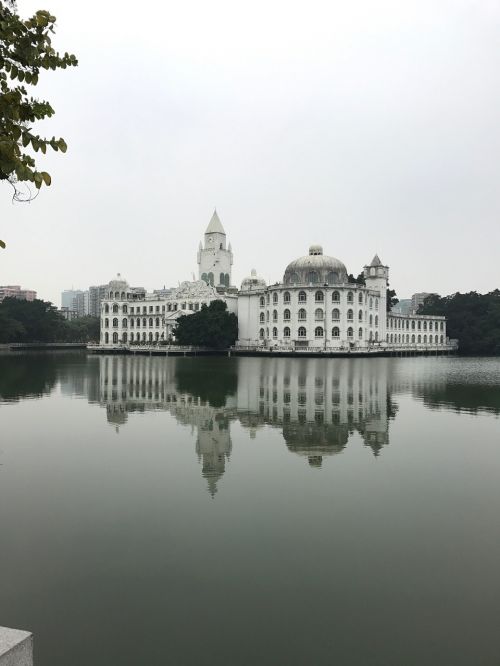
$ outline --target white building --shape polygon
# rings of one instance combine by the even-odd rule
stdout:
[[[237,343],[239,347],[328,351],[379,349],[388,345],[438,347],[447,344],[445,318],[437,316],[405,315],[387,312],[387,295],[389,268],[380,261],[378,254],[364,269],[365,284],[349,282],[346,266],[339,260],[324,254],[321,245],[311,245],[308,254],[293,261],[286,267],[282,281],[268,286],[253,270],[250,277],[243,280],[239,291],[232,284],[232,249],[218,215],[214,212],[198,250],[197,257],[199,280],[182,282],[177,289],[157,291],[151,294],[131,289],[126,281],[119,276],[109,283],[106,295],[101,305],[101,344],[105,346],[121,346],[133,343],[159,343],[173,338],[178,316],[198,311],[202,306],[216,300],[225,300],[229,311],[238,314],[239,335]]]

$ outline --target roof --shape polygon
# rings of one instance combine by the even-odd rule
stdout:
[[[221,223],[216,210],[214,212],[205,233],[207,234],[212,233],[216,233],[225,234],[224,228]]]
[[[370,265],[371,266],[375,267],[376,266],[382,266],[382,263],[377,253],[375,255]]]

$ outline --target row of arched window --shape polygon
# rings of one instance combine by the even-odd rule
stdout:
[[[215,282],[215,278],[213,272],[203,273],[200,278],[207,284],[214,286]],[[217,286],[222,285],[228,287],[230,286],[230,278],[229,274],[224,274],[226,273],[221,272],[219,276],[219,282]]]
[[[154,327],[152,326],[160,327],[161,323],[160,317],[152,318],[151,316],[148,321],[147,317],[142,319],[142,326],[145,327]],[[138,329],[141,325],[141,319],[137,318],[135,321],[132,317],[130,320],[130,327],[133,328],[134,326],[134,320]],[[112,318],[112,327],[116,329],[119,325],[119,318]],[[123,317],[122,322],[122,327],[127,329],[128,325],[128,319]],[[107,328],[109,327],[109,319],[105,317],[104,323],[104,327]]]
[[[140,332],[135,335],[131,332],[128,336],[127,332],[123,333],[120,340],[118,332],[113,332],[111,338],[112,344],[117,344],[120,342],[125,344],[129,342],[157,342],[165,337],[162,332],[161,337],[159,332],[153,333],[151,332],[148,334],[145,332],[142,333],[142,339]],[[104,332],[104,343],[109,345],[110,341],[110,336],[108,332]]]
[[[324,328],[321,325],[314,328],[314,338],[323,338],[325,334]],[[307,338],[307,328],[302,326],[297,329],[297,338]],[[335,339],[340,339],[340,328],[335,326],[331,331],[331,337]],[[259,337],[262,339],[269,336],[269,329],[260,328]],[[283,332],[283,338],[291,338],[291,331],[290,327],[284,327]],[[354,331],[353,327],[348,327],[347,332],[347,338],[354,338]],[[278,338],[278,328],[273,326],[271,333],[273,338]],[[359,339],[363,339],[363,328],[358,328],[358,335]],[[378,332],[375,332],[375,340],[378,340]],[[372,333],[370,333],[370,339],[372,339]]]
[[[112,292],[114,291],[110,291],[109,294],[109,298],[112,299],[120,300],[124,300],[126,299],[128,295],[126,292],[122,291],[123,292],[118,291]]]
[[[324,321],[325,315],[324,310],[318,307],[313,314],[316,321]],[[379,319],[377,314],[374,318],[371,313],[368,318],[369,324],[370,326],[374,325],[378,328]],[[299,320],[307,320],[307,312],[304,308],[299,309],[297,314]],[[333,321],[340,320],[340,310],[336,308],[332,310],[331,317]],[[269,311],[260,313],[260,323],[265,323],[265,321],[269,321]],[[283,312],[283,321],[291,321],[291,311],[286,308]],[[347,321],[354,321],[354,311],[350,308],[347,312]],[[278,310],[272,310],[272,322],[278,322]],[[364,317],[363,311],[359,309],[358,316],[358,321],[363,321]]]
[[[433,331],[433,327],[435,331],[444,331],[444,321],[437,322],[439,321],[434,322],[425,320],[411,320],[411,330],[416,330]],[[410,320],[398,319],[389,318],[388,325],[389,329],[403,329],[410,330]]]
[[[410,334],[389,334],[388,332],[387,337],[387,343],[428,344],[444,344],[444,336],[432,335],[427,336],[426,334],[422,335],[418,334],[419,335],[412,334],[410,339]]]
[[[312,270],[306,273],[304,277],[306,283],[312,284],[316,284],[322,281],[321,278],[321,274],[317,271]],[[339,274],[335,271],[330,271],[326,273],[324,278],[324,282],[331,285],[339,283]],[[285,278],[288,284],[297,284],[301,282],[300,276],[297,272],[293,272]]]
[[[366,297],[366,302],[370,305],[368,307],[377,309],[379,304],[379,299],[371,297],[370,298]],[[314,302],[325,302],[325,295],[323,291],[316,291],[314,295]],[[270,303],[270,294],[260,297],[260,306],[265,308],[265,305]],[[304,291],[298,291],[298,302],[307,302],[307,293]],[[285,304],[291,302],[291,293],[287,291],[283,293],[283,301]],[[340,302],[340,292],[334,291],[332,294],[332,302]],[[347,303],[354,303],[354,293],[350,291],[347,294]],[[273,292],[272,298],[273,304],[278,304],[279,300],[278,292]],[[363,304],[364,301],[363,292],[359,292],[358,299],[359,304]]]

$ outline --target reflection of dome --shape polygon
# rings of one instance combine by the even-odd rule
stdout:
[[[333,257],[323,255],[323,250],[321,246],[317,245],[312,245],[307,256],[301,257],[291,262],[285,270],[284,279],[284,284],[339,284],[347,282],[347,271],[345,265],[339,260]]]
[[[250,277],[244,278],[241,284],[241,291],[250,291],[250,290],[266,288],[266,283],[263,279],[258,277],[255,269],[252,269]]]

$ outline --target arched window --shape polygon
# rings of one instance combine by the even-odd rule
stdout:
[[[319,326],[315,328],[315,336],[316,338],[325,336],[324,335],[324,332],[323,327]]]
[[[420,319],[417,323],[417,326],[418,330],[421,330],[421,323]]]
[[[340,319],[340,313],[339,309],[335,308],[332,311],[332,320],[336,321]]]
[[[361,310],[359,310],[358,315],[358,320],[361,321],[363,320],[363,311]]]
[[[315,271],[309,271],[307,275],[307,282],[310,283],[315,284],[318,282],[319,278],[319,276],[317,272]]]
[[[415,330],[415,322],[416,321],[412,320],[411,325],[411,329],[414,330]]]
[[[266,327],[266,337],[269,338],[269,328]]]
[[[285,303],[290,303],[290,293],[288,292],[284,292],[283,297],[284,304]]]
[[[160,319],[158,316],[155,320],[155,324],[157,328],[158,327],[160,326]]]
[[[273,294],[273,304],[277,304],[278,302],[278,294],[279,293],[275,292]]]
[[[349,321],[353,321],[354,316],[353,314],[353,310],[351,309],[350,308],[347,312],[347,320]]]
[[[114,327],[118,327],[118,318],[113,318],[112,325]]]
[[[326,280],[327,284],[332,285],[337,283],[338,281],[338,273],[334,271],[329,271],[331,272],[328,272]]]
[[[225,279],[224,274],[222,271],[219,276],[219,285],[224,285],[224,281]]]
[[[262,312],[260,314],[260,323],[264,323],[265,321],[265,314],[266,313]]]
[[[363,293],[361,292],[359,292],[358,299],[358,303],[361,305],[363,302]]]
[[[118,343],[118,334],[119,333],[115,332],[113,334],[113,343],[116,344]]]
[[[124,303],[122,310],[125,315],[128,311],[127,305],[125,304]]]
[[[130,341],[131,343],[134,342],[134,334],[132,331],[130,334]]]
[[[298,319],[300,320],[304,320],[307,318],[307,314],[305,309],[301,308],[298,312]]]
[[[139,327],[140,327],[141,323],[141,322],[140,318],[137,318],[136,321],[136,326]]]
[[[143,332],[142,337],[142,341],[145,342],[146,342],[147,338],[147,336],[146,332]]]
[[[324,313],[322,309],[321,308],[317,308],[315,311],[315,320],[318,321],[322,321],[324,318]]]
[[[426,344],[427,342],[427,337],[426,333],[423,337],[423,343]]]
[[[270,295],[268,292],[266,295],[266,301],[268,305],[270,302]]]
[[[283,318],[285,321],[289,321],[291,317],[291,313],[289,309],[285,309],[283,314]]]
[[[440,343],[443,344],[444,342],[444,337],[442,334],[440,337]]]
[[[443,331],[444,329],[444,325],[442,321],[440,323],[440,330]]]
[[[376,298],[375,301],[375,309],[378,309],[379,303],[378,298]]]
[[[278,314],[277,310],[273,310],[273,322],[277,322],[278,320]]]
[[[307,298],[306,296],[306,292],[302,291],[300,291],[298,295],[298,298],[299,302],[306,302]]]
[[[266,320],[268,323],[269,319],[269,312],[267,309],[266,314]]]
[[[375,327],[378,327],[379,323],[379,320],[378,315],[375,315]]]
[[[406,343],[409,343],[409,334],[407,334],[406,337]],[[378,334],[379,333],[375,334],[378,335]]]
[[[315,301],[318,302],[324,302],[324,293],[321,291],[316,291],[315,294]]]
[[[362,339],[363,337],[363,329],[361,326],[358,330],[358,335],[359,339]]]
[[[265,333],[264,328],[261,328],[259,332],[259,336],[260,338],[264,338],[265,337]]]
[[[104,323],[104,325],[106,328],[109,327],[109,319],[107,318],[105,318]]]
[[[351,327],[350,326],[347,330],[347,334],[348,338],[353,338],[354,334],[353,328]]]
[[[118,305],[116,304],[114,304],[112,308],[113,313],[118,313]]]
[[[127,318],[123,318],[122,323],[122,327],[125,328],[127,327],[128,323],[128,322]]]
[[[208,280],[208,283],[213,286],[214,284],[214,276],[212,272],[209,272],[207,276]]]
[[[225,274],[225,276],[224,283],[226,287],[229,287],[230,285],[230,278],[229,274]]]
[[[115,292],[115,296],[114,294],[115,299],[117,299],[118,301],[119,297],[119,292]]]
[[[369,316],[369,326],[371,327],[373,324],[373,316],[371,313]]]
[[[109,308],[108,304],[105,304],[104,307],[104,311],[105,313],[109,313]]]
[[[147,319],[144,317],[142,321],[143,328],[144,327],[148,326],[147,325]]]
[[[411,339],[411,343],[413,343],[414,345],[415,341],[415,336],[416,335],[412,334]]]
[[[339,327],[336,326],[332,328],[332,338],[339,338],[340,336],[340,331]]]
[[[121,300],[125,300],[126,296],[125,297],[125,292],[121,292]]]
[[[122,341],[123,343],[127,343],[127,332],[124,332],[122,335]]]
[[[347,297],[347,302],[349,303],[353,303],[354,298],[353,296],[353,292],[348,292]]]
[[[201,280],[208,284],[208,277],[207,273],[202,273],[201,278]]]
[[[265,300],[264,296],[261,296],[260,299],[260,307],[264,307],[265,305]]]
[[[291,332],[289,327],[285,327],[284,330],[283,334],[285,338],[289,338]]]
[[[432,331],[433,329],[433,322],[431,322],[433,321],[429,322],[429,331]]]
[[[149,342],[152,342],[153,340],[153,333],[151,332],[149,332],[148,339]]]
[[[151,316],[149,319],[149,326],[152,327],[153,327],[153,319]]]
[[[378,341],[378,331],[376,331],[375,334],[375,341]]]
[[[289,277],[289,283],[293,284],[297,284],[299,281],[299,275],[295,272],[293,272]]]
[[[335,302],[339,302],[340,300],[340,294],[338,291],[334,291],[332,294],[332,301]]]
[[[374,298],[370,297],[369,302],[369,308],[372,309],[373,309],[373,299]]]
[[[303,338],[307,336],[306,329],[305,327],[299,327],[298,332],[298,337],[299,337]]]
[[[278,331],[277,327],[273,327],[272,332],[273,338],[277,338],[278,336]]]
[[[111,290],[109,293],[109,298],[113,298],[113,293]]]
[[[420,344],[421,342],[421,335],[419,334],[417,338],[417,343]]]

